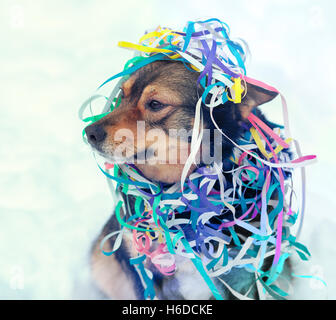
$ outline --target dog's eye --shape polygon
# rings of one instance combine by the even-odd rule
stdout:
[[[147,102],[147,107],[152,110],[155,111],[159,110],[164,107],[164,105],[158,101],[156,100],[151,100],[148,104]]]

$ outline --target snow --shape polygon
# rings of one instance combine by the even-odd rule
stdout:
[[[332,102],[334,86],[335,23],[331,13],[335,11],[335,4],[328,1],[243,1],[239,2],[218,0],[206,6],[204,1],[152,1],[140,2],[127,0],[117,3],[109,1],[82,1],[2,0],[0,6],[0,30],[2,40],[0,81],[1,105],[0,130],[1,141],[0,156],[0,299],[94,299],[102,298],[92,285],[89,274],[88,261],[90,246],[113,209],[113,204],[105,179],[98,169],[89,149],[82,141],[81,133],[83,126],[76,115],[80,105],[103,81],[120,70],[132,53],[116,46],[119,40],[135,41],[147,29],[160,26],[182,27],[187,20],[216,16],[227,22],[232,30],[232,36],[244,38],[250,46],[252,57],[248,66],[249,75],[276,86],[285,96],[289,105],[290,121],[293,136],[299,140],[304,154],[318,154],[318,163],[307,168],[307,209],[301,240],[312,253],[312,261],[295,264],[295,273],[299,275],[312,274],[323,278],[328,283],[328,291],[317,279],[296,279],[294,288],[295,298],[310,299],[336,299],[336,282],[333,273],[336,267],[335,231],[336,227],[334,185],[336,151],[333,147],[333,129],[336,119],[336,113]],[[271,118],[279,118],[280,103],[271,103],[266,111]]]

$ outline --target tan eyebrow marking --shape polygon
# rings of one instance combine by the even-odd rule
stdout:
[[[132,76],[134,77],[131,77],[124,82],[122,83],[121,88],[123,90],[124,94],[124,96],[126,96],[130,95],[131,91],[131,89],[136,79],[136,77]]]

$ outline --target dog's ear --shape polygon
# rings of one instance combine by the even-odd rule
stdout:
[[[244,89],[248,91],[242,100],[241,103],[238,104],[241,116],[243,120],[246,120],[253,109],[265,103],[270,101],[275,98],[278,94],[277,92],[271,91],[268,90],[252,84],[246,82],[246,86],[248,87]]]

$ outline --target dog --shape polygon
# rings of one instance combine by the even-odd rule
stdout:
[[[144,121],[146,133],[152,129],[159,129],[167,134],[164,138],[168,139],[168,132],[172,129],[179,129],[191,130],[194,124],[195,116],[195,106],[204,89],[197,82],[200,73],[185,67],[183,62],[168,60],[153,62],[137,70],[122,84],[120,96],[121,102],[118,107],[98,121],[86,127],[85,131],[89,143],[95,151],[111,162],[126,162],[132,156],[138,169],[142,172],[147,179],[160,182],[168,186],[180,180],[184,166],[185,158],[180,154],[177,163],[142,161],[136,162],[144,152],[150,149],[149,141],[137,141],[144,138],[137,136],[137,122]],[[100,247],[100,242],[105,236],[121,227],[113,213],[92,246],[91,263],[92,276],[97,286],[107,298],[132,300],[137,299],[143,299],[144,288],[140,278],[134,267],[129,264],[129,258],[136,255],[131,238],[125,237],[120,248],[112,256],[103,256]],[[246,84],[245,95],[239,105],[229,101],[214,109],[213,116],[221,130],[235,142],[246,129],[247,118],[253,110],[267,125],[272,126],[257,107],[276,98],[277,93],[251,84]],[[212,293],[194,267],[189,259],[177,258],[177,269],[174,275],[163,277],[152,265],[147,266],[153,273],[153,278],[156,295],[158,299],[212,299]],[[246,292],[253,285],[248,296],[258,300],[258,292],[256,287],[254,274],[248,272],[243,269],[234,268],[231,272],[220,277],[235,290]],[[183,141],[174,140],[164,144],[168,155],[170,148],[180,148],[189,153],[191,140],[189,136]],[[203,126],[213,132],[215,128],[208,109],[202,102]],[[220,147],[224,163],[232,154],[233,144],[224,138]],[[128,140],[127,135],[123,141],[115,139],[117,132],[125,128],[135,137],[135,141]],[[231,299],[235,298],[227,288],[217,281],[216,286],[221,288],[224,299]],[[129,204],[129,210],[134,210],[134,197],[120,193]],[[212,152],[215,147],[214,136],[210,134],[210,144],[201,146],[208,149]],[[126,149],[123,154],[115,154],[121,143],[126,143]],[[106,241],[104,250],[112,251],[113,242]],[[192,173],[196,166],[190,168],[188,174]],[[226,173],[226,178],[230,180],[230,174]],[[142,150],[138,149],[138,145],[142,145]]]

